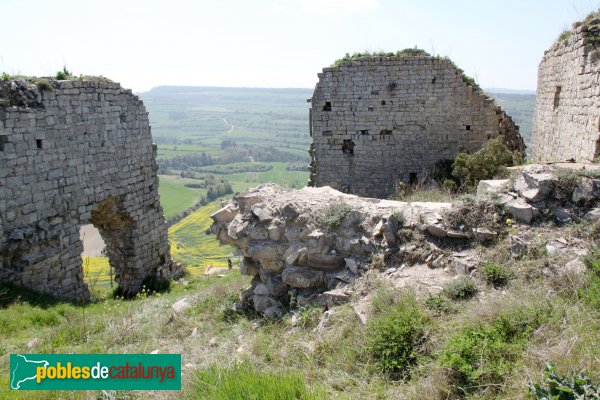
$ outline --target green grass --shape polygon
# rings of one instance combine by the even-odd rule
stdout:
[[[300,400],[327,399],[326,393],[321,389],[309,389],[304,382],[302,375],[296,371],[288,372],[269,372],[256,370],[248,361],[227,368],[217,365],[213,365],[209,367],[195,372],[192,380],[191,389],[187,395],[191,398],[211,400],[233,400],[244,399],[277,400]]]
[[[457,387],[461,388],[465,392],[476,392],[492,388],[491,393],[495,391],[494,387],[498,387],[510,373],[520,358],[528,340],[531,334],[550,318],[551,309],[543,306],[534,307],[520,307],[505,313],[501,313],[489,321],[479,321],[465,327],[451,337],[440,356],[441,365],[450,369],[454,373],[453,378]]]
[[[184,179],[172,176],[159,175],[159,194],[161,199],[161,203],[166,218],[169,219],[179,214],[195,204],[204,196],[206,195],[206,190],[186,187],[185,183],[199,183],[196,180]]]
[[[429,320],[427,316],[418,305],[414,297],[409,295],[402,295],[400,299],[392,306],[372,318],[368,325],[367,334],[368,349],[383,372],[395,377],[406,378],[410,376],[410,370],[416,362],[426,338],[427,327]]]

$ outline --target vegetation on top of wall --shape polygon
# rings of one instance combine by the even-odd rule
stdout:
[[[572,31],[568,29],[566,29],[559,35],[558,40],[559,41],[561,41],[568,40],[568,39],[571,35]]]
[[[56,74],[56,79],[59,80],[66,80],[73,76],[71,72],[67,70],[66,66],[63,66],[63,67],[62,71],[58,71]]]
[[[376,57],[413,57],[417,56],[428,57],[433,57],[429,53],[422,49],[420,49],[416,48],[409,48],[394,52],[387,52],[383,51],[371,52],[367,51],[361,52],[356,52],[351,55],[350,53],[346,53],[344,57],[335,61],[330,67],[338,67],[348,65],[355,61],[359,61],[363,58]],[[475,79],[465,74],[463,70],[459,68],[455,63],[446,56],[440,56],[438,55],[433,58],[447,61],[451,65],[454,67],[462,74],[463,80],[466,84],[474,88],[474,90],[481,92],[482,90],[480,86],[476,83]]]
[[[582,24],[587,27],[598,24],[600,21],[597,19],[600,19],[600,9],[597,10],[589,13],[584,19],[581,23]]]
[[[347,52],[344,57],[335,61],[332,65],[332,67],[337,67],[350,64],[351,62],[361,60],[359,59],[370,57],[402,57],[419,56],[430,57],[431,55],[424,50],[416,48],[409,48],[394,52],[386,52],[382,51],[372,52],[367,51],[363,52],[356,52],[351,55]]]

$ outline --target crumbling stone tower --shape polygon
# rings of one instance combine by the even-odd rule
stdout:
[[[79,225],[92,223],[98,228],[106,244],[106,250],[118,284],[124,294],[135,294],[146,277],[171,278],[181,273],[181,267],[171,261],[165,221],[158,194],[156,148],[152,141],[147,113],[141,101],[118,84],[103,79],[63,81],[43,79],[35,81],[7,81],[0,84],[0,280],[61,297],[80,300],[89,298],[89,291],[83,279]]]
[[[600,12],[589,15],[583,22],[574,23],[572,31],[564,33],[545,53],[539,65],[536,104],[532,136],[532,158],[537,161],[552,162],[573,159],[580,162],[589,162],[597,159],[600,153]]]
[[[369,56],[348,60],[340,65],[323,69],[311,100],[310,127],[313,140],[310,152],[312,160],[309,186],[329,186],[342,191],[368,197],[386,197],[393,194],[395,185],[400,181],[411,183],[432,175],[436,161],[453,159],[460,150],[475,151],[484,145],[486,141],[502,135],[509,147],[524,153],[524,144],[517,127],[508,115],[477,87],[447,58],[433,57],[422,51],[404,51],[395,56]]]

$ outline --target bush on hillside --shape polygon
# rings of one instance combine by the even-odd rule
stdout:
[[[550,318],[552,310],[548,307],[543,306],[522,307],[499,315],[488,322],[477,322],[464,328],[450,338],[440,356],[441,365],[448,368],[455,385],[465,393],[499,389],[505,378],[509,376],[516,363],[520,358],[524,348],[531,334]]]
[[[430,321],[426,315],[418,306],[414,297],[405,296],[388,309],[370,319],[367,329],[367,335],[368,351],[375,360],[382,371],[394,377],[407,378],[410,374],[410,369],[416,362],[418,357],[422,350],[422,346],[427,337],[427,327]]]
[[[468,276],[464,276],[449,282],[444,285],[442,292],[445,296],[453,300],[467,300],[475,296],[478,290],[476,285],[472,278]]]
[[[491,262],[484,265],[481,269],[481,274],[487,283],[492,286],[496,288],[506,286],[512,276],[511,272],[507,266],[503,264],[499,264]]]

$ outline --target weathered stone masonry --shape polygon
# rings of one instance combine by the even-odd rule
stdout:
[[[458,69],[447,59],[428,56],[408,56],[404,57],[365,57],[338,67],[324,68],[315,89],[310,110],[312,143],[310,152],[312,156],[310,186],[328,186],[342,191],[368,197],[386,197],[393,193],[395,184],[400,181],[410,183],[431,175],[437,160],[452,159],[462,149],[472,152],[480,148],[487,140],[503,135],[511,148],[524,152],[524,143],[513,120],[486,95],[465,82],[462,71]]]
[[[122,89],[119,84],[103,81],[46,81],[41,92],[35,84],[22,81],[3,82],[0,88],[0,240],[0,280],[62,297],[81,300],[89,298],[89,291],[83,279],[79,225],[92,223],[98,228],[107,246],[106,251],[115,272],[115,278],[124,293],[136,293],[145,277],[169,278],[180,273],[180,266],[171,261],[163,212],[159,202],[155,146],[152,142],[147,114],[142,102],[128,90]]]
[[[553,162],[574,159],[579,162],[594,161],[600,154],[600,14],[583,23],[576,23],[573,30],[567,39],[557,41],[545,54],[539,66],[536,105],[533,127],[532,148],[532,158],[537,161]]]

